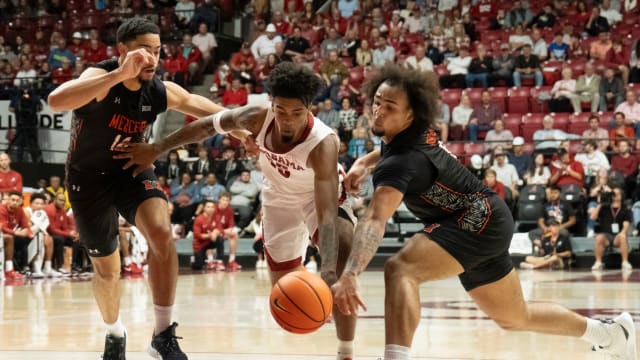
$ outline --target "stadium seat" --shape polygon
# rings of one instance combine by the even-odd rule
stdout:
[[[567,113],[553,113],[549,114],[554,118],[554,128],[567,132],[569,129],[570,118],[571,114]]]
[[[530,109],[532,113],[549,113],[548,105],[548,101],[542,101],[538,100],[538,97],[541,92],[550,92],[553,86],[540,86],[538,87],[532,87],[530,90],[530,94],[529,101]]]
[[[570,122],[569,127],[569,132],[580,135],[589,128],[589,123],[588,119],[591,114],[589,113],[581,113],[577,114],[571,114],[569,121]]]
[[[360,87],[364,81],[364,71],[363,67],[359,66],[357,66],[349,69],[350,84],[356,88]]]
[[[523,114],[506,113],[503,116],[503,118],[505,129],[510,130],[514,137],[521,135],[522,115]]]
[[[474,107],[480,106],[482,97],[482,93],[484,89],[480,88],[468,88],[464,90],[467,94],[469,97],[471,101],[472,107],[476,108]]]
[[[562,61],[546,61],[542,66],[543,75],[544,79],[544,83],[548,85],[553,85],[557,81],[561,79],[561,70],[565,63]]]
[[[584,74],[585,64],[586,66],[586,61],[581,59],[575,59],[567,62],[572,70],[572,78],[576,79],[580,76]]]
[[[509,90],[509,96],[507,99],[507,111],[511,113],[519,113],[524,114],[530,112],[529,103],[530,92],[529,88],[521,87],[514,87]]]
[[[445,145],[445,146],[452,154],[456,155],[459,159],[463,157],[465,152],[464,150],[464,146],[465,144],[457,142],[450,142]]]
[[[536,228],[538,219],[543,215],[545,198],[545,191],[544,186],[538,185],[534,185],[530,186],[526,186],[522,188],[519,195],[518,208],[518,232],[524,232]]]
[[[485,153],[485,146],[483,143],[479,142],[469,142],[464,144],[464,153],[469,157],[473,155],[479,155],[483,156]]]
[[[442,102],[446,103],[449,107],[452,112],[453,108],[459,104],[462,91],[461,89],[443,89],[441,90]]]
[[[533,141],[533,134],[538,130],[543,129],[542,119],[544,118],[545,114],[534,114],[530,113],[523,116],[522,120],[521,135],[525,140],[525,141],[529,142]]]
[[[441,64],[439,65],[435,65],[434,68],[434,72],[440,77],[449,75],[449,72],[446,66],[447,65]]]
[[[535,150],[535,144],[532,142],[525,142],[523,146],[523,152],[529,154],[533,154]]]
[[[509,89],[505,87],[493,87],[489,89],[491,96],[491,103],[495,105],[500,109],[502,113],[506,113],[507,108],[506,101],[508,97],[508,93]]]
[[[579,153],[584,152],[584,147],[581,141],[577,140],[571,140],[569,143],[569,151],[571,154],[575,154]]]

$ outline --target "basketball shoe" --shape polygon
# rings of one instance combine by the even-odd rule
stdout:
[[[144,272],[142,268],[139,267],[136,263],[132,262],[132,263],[123,267],[123,272],[126,274],[141,274]]]
[[[229,261],[228,264],[228,271],[240,271],[242,268],[241,264],[240,266],[235,260],[233,261]]]
[[[103,360],[126,360],[125,354],[126,350],[126,331],[124,337],[118,337],[111,334],[107,334],[105,338],[105,344],[103,356],[102,355]]]
[[[633,319],[629,313],[625,312],[612,320],[607,321],[607,323],[602,325],[607,326],[612,338],[612,341],[610,345],[606,347],[595,347],[595,351],[609,354],[611,359],[620,360],[637,360],[636,345],[636,331]]]
[[[150,345],[147,352],[151,356],[156,359],[163,360],[186,360],[188,359],[185,353],[180,348],[177,340],[182,338],[175,335],[175,328],[179,325],[175,322],[164,331],[158,334],[154,334]]]
[[[5,279],[10,280],[24,280],[25,278],[25,276],[14,270],[10,270],[12,271],[6,271],[5,274]]]

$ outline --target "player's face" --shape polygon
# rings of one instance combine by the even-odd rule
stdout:
[[[408,99],[406,93],[398,87],[388,85],[387,83],[383,83],[378,88],[374,97],[372,107],[372,116],[369,121],[371,129],[374,135],[381,137],[388,143],[396,135],[410,126],[413,120],[413,113],[409,106]]]
[[[34,211],[38,211],[44,208],[44,203],[42,199],[34,199],[30,204],[32,210]]]
[[[301,135],[308,124],[308,120],[309,108],[299,99],[275,97],[272,103],[272,109],[275,115],[275,119],[281,142],[286,144],[291,143]]]
[[[143,81],[141,82],[149,81],[152,79],[155,73],[159,59],[161,46],[160,38],[158,34],[145,34],[137,36],[134,40],[127,43],[125,47],[126,51],[132,51],[141,48],[145,49],[154,56],[155,61],[154,64],[143,69],[138,76],[138,80]]]

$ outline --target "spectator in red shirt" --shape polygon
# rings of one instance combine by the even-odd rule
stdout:
[[[272,15],[272,18],[271,23],[275,25],[276,29],[276,33],[284,37],[290,35],[290,32],[291,28],[290,24],[286,21],[285,20],[281,11],[274,11]]]
[[[618,140],[618,149],[617,154],[613,155],[611,165],[611,171],[618,171],[625,175],[625,193],[629,197],[633,196],[636,188],[636,178],[640,162],[637,156],[631,153],[631,146],[627,140]]]
[[[62,66],[59,68],[53,70],[53,84],[59,85],[72,79],[74,70],[71,66],[71,64],[69,60],[64,57],[61,61]]]
[[[497,175],[494,169],[487,169],[484,175],[483,184],[491,190],[495,192],[499,197],[505,200],[505,187],[503,183],[497,180]]]
[[[223,230],[223,238],[230,241],[230,245],[228,266],[231,271],[239,270],[242,268],[235,260],[235,258],[238,236],[237,230],[235,229],[234,210],[230,205],[231,195],[229,192],[223,192],[220,196],[216,209],[216,212],[220,219],[220,224]]]
[[[558,160],[554,162],[551,168],[551,176],[549,183],[561,188],[565,185],[573,184],[584,188],[584,170],[581,163],[573,160],[569,152],[566,149],[562,148],[558,150]]]
[[[606,54],[605,58],[606,66],[617,69],[620,74],[622,79],[625,86],[628,84],[630,68],[628,67],[629,63],[629,53],[624,49],[622,40],[619,38],[617,38],[612,41],[612,46]]]
[[[193,270],[202,270],[205,263],[205,258],[208,258],[207,268],[213,270],[217,270],[221,271],[226,270],[222,261],[224,253],[224,239],[222,236],[224,230],[221,225],[220,220],[220,216],[216,212],[216,207],[214,202],[207,199],[204,203],[203,213],[197,216],[194,221],[193,228],[193,241],[194,261],[191,265]],[[216,250],[216,259],[211,255],[207,256],[207,250]]]
[[[75,32],[72,37],[72,42],[68,47],[68,49],[76,55],[76,57],[83,58],[85,57],[85,49],[86,47],[84,42],[82,33],[78,32]]]
[[[241,47],[240,51],[233,54],[230,61],[230,69],[236,72],[240,70],[242,63],[246,63],[245,71],[253,72],[257,64],[257,62],[250,48],[250,44],[248,42],[244,42]]]
[[[71,271],[71,266],[73,250],[78,247],[79,234],[74,228],[73,224],[65,209],[66,198],[63,193],[58,193],[51,204],[47,205],[44,209],[48,216],[50,222],[48,230],[49,234],[54,238],[54,263],[60,265],[58,271],[64,274],[69,274]]]
[[[10,158],[6,153],[2,152],[0,155],[0,193],[6,193],[10,191],[22,192],[23,182],[21,174],[16,171],[11,169],[10,166],[11,162]]]
[[[194,79],[200,68],[202,58],[202,54],[197,46],[192,43],[192,36],[186,33],[183,37],[183,42],[178,53],[178,57],[182,57],[186,62],[189,71],[190,79]]]
[[[246,105],[248,100],[248,96],[245,87],[243,87],[241,82],[239,78],[234,78],[231,84],[231,88],[225,91],[222,97],[222,102],[225,107],[230,108],[234,108]]]
[[[471,9],[471,14],[473,18],[480,19],[487,19],[495,17],[497,13],[499,7],[497,3],[494,4],[491,0],[480,0],[477,4],[473,5]]]
[[[100,46],[100,41],[96,39],[92,39],[89,42],[89,46],[85,50],[85,57],[84,57],[88,64],[94,64],[107,59],[107,55],[106,48]]]
[[[163,75],[163,80],[168,81],[172,81],[184,87],[186,82],[186,76],[188,69],[185,59],[178,54],[178,49],[176,45],[172,44],[165,48],[166,57],[163,59],[162,66],[166,71]]]
[[[23,199],[21,192],[14,191],[10,191],[7,202],[8,203],[0,205],[0,225],[2,228],[2,234],[4,246],[5,274],[5,278],[9,280],[23,280],[25,276],[15,271],[13,262],[14,258],[14,254],[16,250],[21,253],[20,259],[17,258],[19,266],[27,266],[27,247],[33,235],[29,226],[27,217],[21,206]]]

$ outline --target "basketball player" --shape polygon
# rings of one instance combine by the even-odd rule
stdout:
[[[121,141],[140,142],[146,129],[151,125],[159,113],[172,109],[197,117],[217,112],[222,109],[202,96],[190,94],[172,82],[162,82],[155,75],[161,47],[159,28],[148,20],[136,17],[124,21],[117,31],[117,48],[120,55],[118,59],[104,61],[84,71],[78,79],[66,82],[49,95],[49,104],[54,111],[73,110],[71,141],[67,164],[67,188],[81,239],[87,248],[95,270],[93,281],[94,294],[107,329],[103,359],[125,359],[126,331],[119,317],[120,287],[120,261],[116,236],[118,232],[118,211],[130,223],[138,228],[149,243],[149,280],[154,306],[155,324],[153,337],[148,352],[158,359],[188,359],[180,348],[175,335],[176,323],[171,322],[172,307],[174,303],[178,269],[178,259],[172,238],[166,198],[151,169],[132,177],[132,171],[121,169],[125,162],[112,159],[112,148]]]
[[[52,268],[52,261],[54,250],[54,240],[48,232],[50,223],[48,215],[44,209],[46,200],[45,195],[41,193],[33,193],[30,198],[30,206],[24,209],[28,219],[32,233],[34,234],[34,240],[37,241],[37,253],[32,262],[32,278],[55,277],[59,277],[63,275]],[[44,273],[42,270],[43,260],[44,262]]]
[[[363,271],[374,255],[383,237],[385,224],[402,201],[425,225],[424,230],[414,235],[397,254],[388,260],[385,266],[385,331],[386,335],[385,360],[409,359],[410,346],[420,319],[419,285],[427,281],[458,276],[463,286],[479,308],[505,329],[537,332],[578,337],[595,344],[618,359],[635,360],[635,330],[632,318],[626,312],[608,323],[585,318],[558,305],[549,303],[525,303],[518,277],[512,266],[508,250],[514,227],[512,216],[504,201],[488,189],[446,150],[439,145],[432,131],[424,132],[434,123],[437,113],[436,100],[439,93],[433,72],[421,73],[391,65],[383,68],[371,78],[366,94],[372,108],[370,127],[374,134],[383,138],[383,148],[356,161],[347,177],[346,186],[353,191],[364,177],[365,170],[374,166],[373,179],[375,190],[366,214],[355,230],[353,245],[345,270],[338,281],[332,288],[336,305],[344,314],[356,314],[358,306],[365,307],[358,292],[357,276]]]
[[[355,220],[346,204],[338,208],[339,193],[338,168],[338,138],[331,129],[312,115],[310,109],[311,102],[321,87],[320,79],[310,70],[290,62],[284,62],[277,65],[270,74],[268,81],[272,99],[272,103],[256,106],[248,106],[220,112],[192,123],[154,144],[132,144],[124,143],[116,148],[125,152],[115,158],[131,158],[125,167],[137,165],[136,173],[148,168],[161,153],[181,145],[196,142],[211,136],[216,133],[225,134],[231,131],[246,131],[253,137],[261,153],[259,161],[264,174],[263,201],[263,226],[266,257],[273,283],[288,272],[305,269],[302,264],[309,237],[318,241],[322,260],[321,275],[328,284],[332,284],[341,271],[350,248],[350,242]],[[352,342],[355,330],[355,316],[342,314],[334,311],[339,341],[338,360],[352,358]]]

